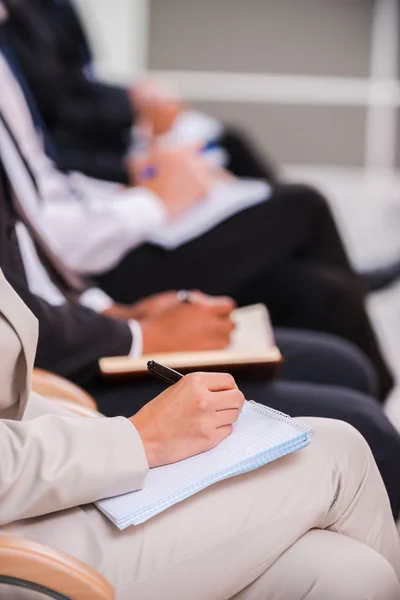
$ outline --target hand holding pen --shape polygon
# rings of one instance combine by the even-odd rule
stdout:
[[[149,465],[153,467],[178,461],[208,450],[216,446],[232,432],[233,424],[237,421],[244,403],[244,398],[231,375],[220,373],[192,373],[184,377],[179,373],[172,371],[163,365],[154,363],[149,368],[154,375],[163,377],[163,381],[170,378],[171,383],[178,378],[178,382],[146,405],[130,420],[136,428],[142,441]]]
[[[185,351],[218,350],[226,348],[229,344],[234,325],[232,318],[232,312],[235,307],[235,302],[230,298],[209,296],[197,291],[179,290],[172,299],[170,305],[163,310],[140,322],[143,334],[143,353]]]
[[[137,161],[134,168],[135,174],[135,185],[143,187],[156,194],[162,201],[169,216],[176,217],[195,205],[207,196],[214,183],[214,176],[212,168],[204,159],[201,152],[201,146],[197,145],[176,149],[157,147],[145,161]]]

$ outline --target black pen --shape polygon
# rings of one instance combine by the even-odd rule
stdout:
[[[160,379],[172,385],[176,383],[185,376],[184,375],[168,367],[158,363],[152,360],[147,362],[147,370]]]

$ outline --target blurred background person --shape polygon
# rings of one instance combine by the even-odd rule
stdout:
[[[276,180],[275,170],[242,134],[203,115],[186,111],[183,101],[169,85],[155,79],[145,79],[128,88],[102,83],[96,77],[91,49],[73,4],[68,0],[4,0],[10,14],[9,32],[13,48],[25,72],[39,109],[54,141],[58,165],[65,170],[79,170],[92,176],[126,183],[134,181],[129,155],[132,144],[137,145],[148,135],[156,137],[168,133],[179,120],[177,142],[211,142],[220,149],[226,167],[238,176],[259,178],[270,181]]]

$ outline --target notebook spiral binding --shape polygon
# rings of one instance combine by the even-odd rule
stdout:
[[[315,429],[309,426],[303,424],[286,414],[269,407],[260,404],[252,400],[247,403],[251,404],[253,409],[261,413],[266,416],[280,421],[284,423],[293,427],[294,426],[298,429],[304,433],[309,435],[312,440],[315,436]]]

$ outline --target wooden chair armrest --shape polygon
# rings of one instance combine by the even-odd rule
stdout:
[[[33,584],[65,596],[72,600],[114,600],[114,592],[110,583],[93,569],[84,563],[63,553],[27,540],[0,535],[0,576]]]
[[[92,409],[97,411],[97,405],[94,399],[86,392],[76,385],[64,378],[41,369],[36,368],[33,370],[32,387],[33,391],[45,397],[53,399],[63,399]]]

